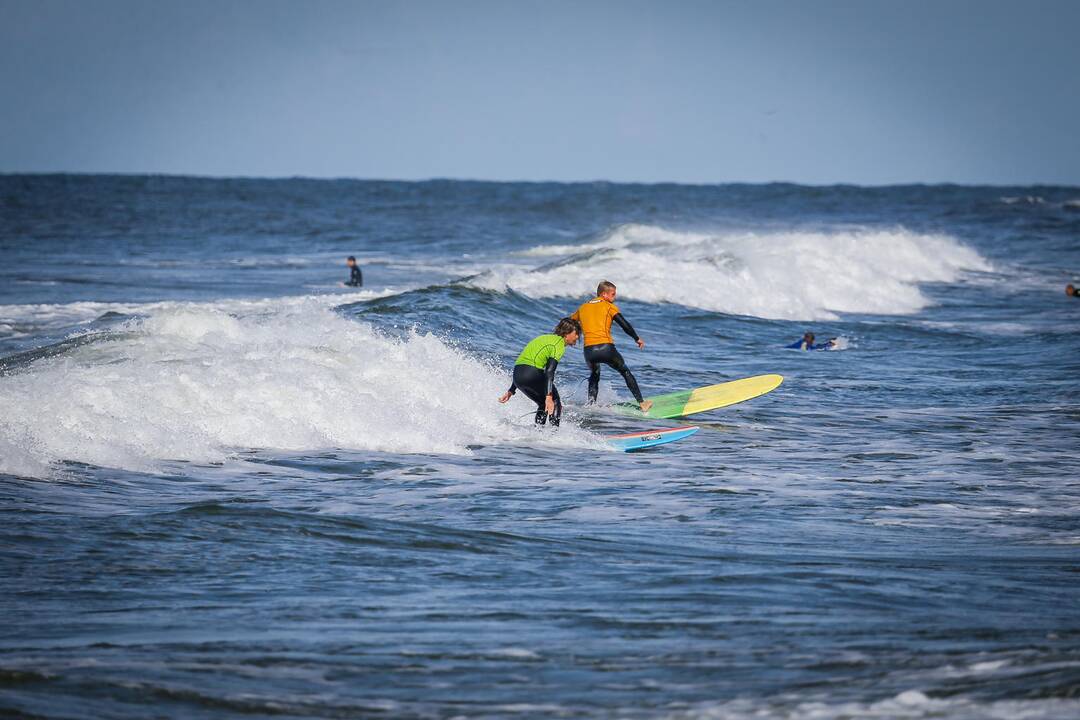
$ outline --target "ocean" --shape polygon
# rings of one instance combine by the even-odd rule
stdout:
[[[1065,283],[1080,282],[1080,187],[657,185],[33,175],[0,175],[0,716],[19,718],[669,718],[673,719],[1080,718],[1080,332],[1080,299],[1065,296]],[[689,419],[702,430],[686,441],[630,455],[608,449],[601,436],[680,424],[624,418],[606,407],[630,397],[619,375],[603,369],[598,407],[586,405],[586,367],[579,347],[567,350],[556,379],[567,407],[561,428],[536,428],[525,397],[498,404],[521,346],[589,298],[600,279],[616,283],[620,308],[647,344],[641,351],[615,328],[615,340],[647,396],[771,372],[786,378],[772,394]],[[836,348],[808,353],[785,348],[809,329]],[[366,285],[347,289],[346,255],[357,256]]]

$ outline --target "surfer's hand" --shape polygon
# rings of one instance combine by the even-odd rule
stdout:
[[[636,342],[639,349],[643,349],[645,346],[645,344],[643,340],[639,338]]]
[[[553,414],[555,410],[555,404],[553,396],[548,394],[545,400],[545,412],[549,414]]]
[[[506,403],[511,398],[512,394],[508,391],[502,395],[499,399],[500,404],[501,403]]]

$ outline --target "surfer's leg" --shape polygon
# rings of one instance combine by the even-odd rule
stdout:
[[[590,374],[588,380],[588,403],[591,404],[595,403],[597,399],[600,377],[600,361],[594,361],[594,349],[601,346],[589,346],[584,348],[585,359],[589,366],[590,370]]]
[[[610,358],[607,363],[622,375],[627,386],[639,404],[643,402],[643,398],[636,379],[625,363],[620,353],[611,345]]]
[[[600,363],[589,363],[590,371],[590,375],[588,381],[588,403],[593,404],[597,401],[600,377]]]
[[[625,381],[628,388],[639,404],[644,401],[636,379],[629,369],[624,364],[620,371]]]
[[[535,424],[546,424],[548,417],[545,409],[546,387],[546,378],[543,372],[536,368],[525,365],[516,365],[514,369],[514,383],[528,398],[537,404],[538,408],[535,415]]]

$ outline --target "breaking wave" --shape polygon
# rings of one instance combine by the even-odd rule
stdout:
[[[580,245],[548,245],[525,250],[524,256],[554,258],[549,264],[532,270],[508,267],[482,274],[470,281],[477,286],[497,290],[511,289],[536,297],[575,297],[590,293],[601,278],[617,283],[622,298],[654,303],[668,302],[712,311],[774,319],[802,320],[835,319],[838,313],[913,314],[930,304],[918,284],[957,281],[966,271],[989,271],[991,265],[973,250],[945,235],[921,234],[902,229],[884,230],[863,229],[827,232],[805,231],[728,234],[672,231],[651,225],[620,225],[596,241]]]
[[[231,314],[211,304],[175,304],[125,322],[122,327],[7,369],[0,377],[0,472],[33,477],[47,477],[61,460],[143,471],[160,470],[164,461],[221,462],[239,450],[266,449],[293,451],[328,448],[409,453],[469,454],[471,444],[514,444],[595,445],[595,437],[567,423],[557,434],[543,434],[515,421],[526,407],[517,402],[502,406],[495,401],[508,385],[507,375],[434,336],[414,332],[402,339],[384,336],[367,325],[346,319],[321,303],[289,301],[273,309],[263,303],[253,315]]]

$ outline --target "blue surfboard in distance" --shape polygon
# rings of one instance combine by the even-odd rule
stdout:
[[[680,440],[697,433],[700,427],[694,426],[684,427],[655,429],[620,435],[606,436],[605,440],[616,449],[626,452],[631,452],[651,448]]]

